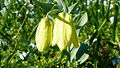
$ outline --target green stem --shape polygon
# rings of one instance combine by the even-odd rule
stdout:
[[[119,14],[118,10],[118,6],[117,5],[113,6],[115,7],[115,13],[113,26],[113,41],[116,42],[117,29],[117,19]]]
[[[98,60],[95,59],[94,62],[95,66],[94,64],[94,68],[97,68]]]
[[[70,47],[68,47],[67,50],[69,54],[67,57],[67,66],[70,66],[71,63],[70,58],[71,58],[70,53]]]
[[[17,32],[16,36],[17,38],[24,25],[28,17],[28,15],[26,13],[25,18],[22,23],[22,24],[19,28],[18,32]]]

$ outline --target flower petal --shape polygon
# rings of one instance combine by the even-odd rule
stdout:
[[[47,17],[46,17],[42,19],[41,20],[38,26],[36,33],[36,44],[39,51],[41,52],[47,49],[48,48],[50,43],[51,43],[52,39],[52,32],[53,26],[52,22],[53,24],[52,20]]]

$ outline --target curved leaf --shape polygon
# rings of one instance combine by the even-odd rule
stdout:
[[[81,26],[83,26],[87,23],[88,19],[87,13],[84,13],[79,21],[78,25]]]

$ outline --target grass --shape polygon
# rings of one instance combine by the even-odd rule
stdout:
[[[73,67],[77,68],[78,67],[83,68],[87,67],[88,68],[112,68],[117,66],[120,62],[119,63],[120,58],[118,58],[120,55],[120,41],[119,43],[120,35],[120,26],[119,28],[120,18],[120,1],[110,0],[91,0],[93,1],[85,0],[34,0],[36,1],[30,0],[25,0],[27,1],[21,0],[7,0],[10,1],[4,0],[0,0],[0,40],[0,67],[4,68],[23,67],[30,67],[34,68],[39,67],[45,68],[47,67],[54,68],[59,67],[64,68],[69,67]],[[35,46],[35,34],[37,26],[41,19],[41,18],[46,17],[44,16],[48,14],[53,20],[57,15],[58,13],[63,11],[71,13],[73,17],[74,23],[76,27],[78,35],[79,41],[80,41],[81,47],[77,49],[74,49],[68,52],[69,51],[60,52],[58,48],[59,47],[51,47],[47,50],[43,52],[39,52]],[[79,60],[83,61],[85,59],[80,59],[83,55],[85,53],[90,56],[82,63],[77,61],[79,61]],[[69,65],[67,66],[66,66],[68,61],[70,61]],[[68,60],[68,58],[72,58],[72,61]],[[113,16],[113,20],[109,19]],[[114,65],[113,63],[113,59],[115,63]],[[84,13],[88,14],[86,15],[86,17]],[[32,46],[29,45],[31,44]]]

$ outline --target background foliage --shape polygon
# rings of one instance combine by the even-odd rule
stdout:
[[[0,66],[4,68],[11,67],[9,68],[16,67],[20,67],[20,68],[24,67],[28,67],[32,68],[41,67],[45,68],[46,67],[54,68],[59,67],[63,68],[66,67],[77,67],[86,68],[84,67],[93,68],[111,68],[119,66],[120,62],[120,30],[120,1],[118,0],[0,0]],[[76,27],[81,47],[77,49],[73,49],[69,53],[71,57],[70,58],[71,60],[68,66],[68,58],[69,60],[67,53],[68,55],[67,51],[62,52],[61,53],[57,47],[50,47],[48,50],[41,53],[38,51],[35,45],[35,34],[37,26],[37,25],[41,19],[42,18],[47,14],[53,19],[57,16],[58,13],[63,11],[71,13],[73,16],[74,23]]]

